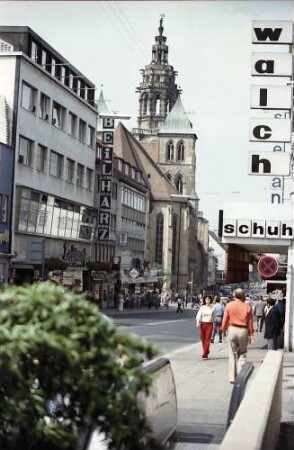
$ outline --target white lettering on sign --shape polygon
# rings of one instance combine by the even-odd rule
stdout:
[[[291,119],[282,119],[254,118],[250,118],[250,126],[249,139],[250,141],[271,142],[291,142]]]
[[[285,152],[280,154],[272,152],[250,152],[249,157],[249,169],[248,173],[251,175],[273,175],[286,176],[290,175],[290,154]]]
[[[266,85],[267,86],[259,85],[251,85],[251,109],[267,109],[292,110],[292,87],[290,86]]]
[[[254,76],[292,76],[292,64],[293,58],[291,54],[287,53],[253,53],[251,63],[251,75]]]
[[[223,224],[223,237],[244,237],[259,238],[286,239],[292,239],[294,236],[294,226],[293,222],[287,221],[273,221],[255,220],[257,221],[242,219],[224,219]]]
[[[291,21],[252,21],[252,43],[257,44],[293,44],[293,31],[292,33],[293,26]]]

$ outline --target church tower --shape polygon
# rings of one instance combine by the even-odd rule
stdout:
[[[150,64],[145,66],[145,69],[141,70],[143,76],[143,80],[137,90],[139,94],[139,106],[138,129],[147,130],[154,132],[160,128],[168,114],[174,106],[180,91],[175,81],[177,73],[172,66],[168,64],[168,47],[166,43],[167,38],[163,34],[163,20],[161,17],[159,29],[159,35],[155,37],[155,43],[152,47],[152,59]]]
[[[198,198],[196,192],[196,155],[195,148],[197,137],[193,130],[193,126],[185,110],[181,100],[181,92],[175,81],[177,73],[172,66],[168,64],[168,47],[166,43],[166,38],[163,34],[163,19],[160,18],[159,35],[155,37],[155,43],[152,47],[152,62],[142,70],[143,81],[137,89],[139,96],[139,105],[138,128],[134,129],[133,133],[169,180],[175,187],[180,195],[189,197],[196,211],[198,207]]]

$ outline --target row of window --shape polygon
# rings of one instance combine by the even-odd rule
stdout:
[[[87,83],[82,76],[79,75],[69,68],[68,64],[58,58],[42,46],[39,42],[32,40],[30,47],[30,55],[31,59],[41,66],[45,70],[74,92],[80,97],[92,105],[94,105],[94,98],[95,88]]]
[[[0,194],[0,223],[7,223],[8,219],[8,196],[6,195]]]
[[[123,186],[122,189],[122,204],[130,207],[136,210],[140,211],[145,212],[146,208],[146,198],[138,193],[132,190],[125,186]]]
[[[122,218],[121,225],[121,231],[129,233],[134,237],[145,239],[145,224],[133,220],[125,219],[127,218]]]
[[[171,139],[166,145],[166,160],[169,161],[175,161],[173,160],[180,161],[184,161],[185,157],[185,149],[184,142],[181,140],[175,145],[173,141]],[[175,151],[176,148],[176,153]]]
[[[19,151],[18,162],[29,167],[34,167],[34,152],[36,152],[36,169],[41,172],[48,173],[52,176],[60,179],[64,179],[68,182],[82,188],[92,191],[93,189],[93,170],[81,164],[77,163],[73,160],[65,157],[63,155],[40,144],[36,144],[31,140],[23,136],[19,136]]]
[[[95,149],[96,141],[96,133],[95,128],[90,125],[73,113],[54,100],[51,99],[45,94],[24,81],[22,82],[22,91],[21,104],[23,108],[37,115],[42,119],[49,122],[50,121],[53,126],[68,133],[74,138],[76,138],[81,142]]]
[[[27,189],[23,188],[20,193],[20,202],[18,226],[18,230],[22,231],[74,239],[84,239],[88,240],[93,239],[94,233],[95,215],[95,210],[78,205],[47,195]]]

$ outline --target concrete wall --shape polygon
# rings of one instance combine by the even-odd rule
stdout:
[[[228,430],[223,440],[219,450],[275,450],[278,438],[280,426],[281,414],[282,376],[282,371],[283,353],[279,351],[268,351],[264,360],[257,373],[254,377]]]

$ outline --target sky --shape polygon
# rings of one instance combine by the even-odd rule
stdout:
[[[97,87],[96,98],[98,98],[101,85],[109,108],[132,117],[125,125],[129,128],[135,127],[138,110],[138,96],[136,88],[142,80],[140,70],[151,62],[151,48],[158,31],[160,14],[164,14],[164,31],[169,49],[169,63],[178,73],[177,81],[182,90],[182,100],[198,138],[196,146],[197,167],[196,172],[196,190],[200,199],[199,208],[210,223],[210,228],[216,231],[218,223],[218,213],[224,202],[269,202],[271,177],[248,175],[248,152],[254,149],[248,139],[249,117],[259,117],[250,110],[250,85],[255,84],[250,77],[252,51],[258,51],[251,42],[252,20],[293,20],[294,1],[273,0],[261,1],[175,1],[169,1],[0,1],[0,25],[16,25],[29,26],[94,83]]]

